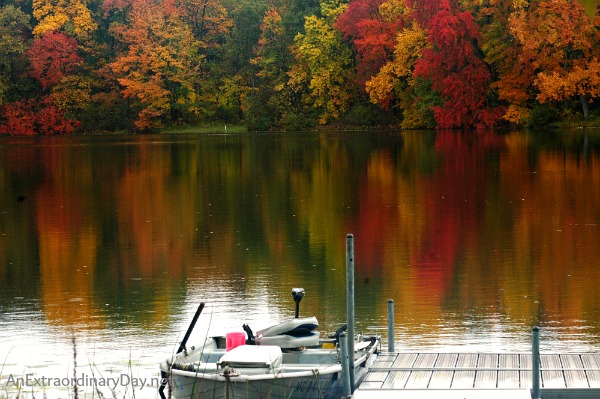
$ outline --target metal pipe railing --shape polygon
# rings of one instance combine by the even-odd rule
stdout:
[[[354,291],[354,238],[352,234],[348,234],[346,241],[346,293],[347,315],[347,329],[348,343],[347,347],[349,356],[348,368],[350,377],[350,386],[353,393],[355,386],[354,353],[354,342],[355,338],[354,329],[355,309],[354,298],[355,298]]]
[[[539,326],[534,326],[532,333],[532,386],[531,395],[532,399],[540,399],[540,360],[539,349],[540,345],[539,330]]]
[[[394,330],[394,323],[395,325],[394,316],[394,303],[393,299],[389,299],[388,302],[388,352],[394,352],[395,348],[394,343],[395,339]]]

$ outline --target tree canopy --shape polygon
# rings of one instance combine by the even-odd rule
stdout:
[[[198,125],[216,123],[243,124],[252,129],[302,129],[320,124],[394,125],[406,128],[489,128],[510,124],[522,126],[558,118],[589,118],[600,113],[600,23],[599,0],[165,0],[6,0],[0,7],[0,134],[64,134],[69,132],[124,129],[146,131],[168,126]]]

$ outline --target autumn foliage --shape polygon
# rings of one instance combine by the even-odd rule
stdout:
[[[471,13],[458,11],[456,6],[453,7],[452,0],[435,1],[439,4],[439,10],[433,16],[429,22],[428,46],[422,52],[422,57],[415,64],[415,76],[431,82],[433,90],[439,94],[442,100],[442,104],[431,107],[439,127],[443,129],[459,127],[473,127],[489,122],[480,120],[479,115],[485,108],[486,89],[492,76],[479,53],[478,43],[480,39],[479,34],[479,27],[476,23]]]
[[[2,111],[6,122],[0,125],[0,133],[4,134],[19,135],[45,135],[66,134],[73,133],[79,125],[78,121],[67,118],[62,110],[52,104],[52,97],[47,97],[39,101],[33,99],[27,100],[20,100],[11,104],[4,106]]]
[[[358,59],[357,71],[359,82],[363,84],[376,73],[390,59],[395,47],[397,34],[404,21],[399,15],[395,15],[389,7],[382,7],[382,5],[393,3],[382,0],[355,0],[350,2],[346,10],[337,20],[335,27],[343,33],[345,38],[350,39],[355,47]]]
[[[489,128],[504,124],[528,125],[535,122],[532,116],[541,106],[567,118],[598,116],[600,91],[600,18],[596,1],[590,0],[277,0],[107,0],[101,3],[88,0],[34,0],[30,9],[18,0],[6,0],[0,8],[0,126],[6,134],[61,134],[77,131],[123,129],[146,131],[166,126],[235,123],[259,129],[300,128],[326,123],[391,124],[409,128]]]
[[[48,31],[40,38],[36,38],[32,43],[27,52],[28,57],[32,68],[31,75],[41,84],[43,89],[50,87],[59,83],[61,79],[72,72],[83,62],[77,53],[78,45],[76,40],[61,33]]]

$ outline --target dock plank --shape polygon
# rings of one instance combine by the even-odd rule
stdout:
[[[457,353],[442,353],[444,354],[439,354],[439,355],[435,363],[435,367],[438,368],[451,368],[456,366],[458,355]]]
[[[485,389],[496,388],[497,384],[498,372],[494,370],[495,371],[487,370],[480,370],[476,371],[474,384],[474,388],[481,389]]]
[[[432,371],[416,370],[412,371],[405,386],[406,389],[423,389],[428,388],[430,380],[432,375]]]
[[[585,372],[583,368],[583,364],[581,359],[579,355],[571,354],[560,355],[562,364],[564,371],[564,375],[567,388],[589,388],[588,380]]]
[[[542,388],[566,388],[565,380],[559,354],[544,354],[540,356],[541,384]]]
[[[372,397],[377,399],[403,397],[414,399],[431,395],[445,399],[454,398],[454,393],[469,393],[464,398],[483,398],[494,397],[514,392],[529,392],[532,386],[532,355],[528,353],[409,353],[380,354],[357,389],[361,398]],[[600,354],[590,353],[581,354],[571,353],[547,353],[540,355],[540,371],[541,375],[540,388],[541,396],[547,399],[574,398],[600,398]],[[364,396],[368,393],[373,396]]]
[[[600,369],[600,355],[598,354],[587,353],[585,354],[581,354],[580,357],[584,366],[588,369]]]
[[[419,356],[419,354],[415,353],[402,353],[397,356],[397,357],[395,361],[393,362],[392,367],[395,368],[412,368],[416,360]]]
[[[523,388],[532,388],[533,383],[532,382],[532,371],[530,370],[520,370],[519,373],[520,387]]]
[[[412,371],[407,382],[405,387],[408,389],[418,389],[427,388],[431,379],[433,373],[431,369],[434,365],[437,359],[438,354],[434,353],[423,353],[418,356],[413,365],[414,371]],[[421,368],[430,370],[419,370]]]
[[[520,368],[520,363],[519,354],[510,353],[507,353],[503,354],[499,354],[498,362],[498,366],[500,369],[505,368]]]
[[[472,353],[460,353],[457,360],[456,367],[459,368],[472,368],[476,367],[478,359],[478,354]]]
[[[520,365],[519,369],[524,369],[531,370],[532,368],[532,355],[530,354],[520,354],[519,357]]]
[[[401,397],[397,391],[387,390],[356,390],[352,397],[354,399],[397,399],[401,398],[412,399],[440,399],[438,398],[448,399],[532,399],[529,390],[476,390],[471,389],[467,390],[437,390],[433,391],[429,390],[421,391],[417,390],[410,391],[410,394],[401,394]]]
[[[600,388],[600,355],[594,354],[582,354],[580,357],[584,366],[588,382],[590,388]]]
[[[394,362],[397,358],[399,356],[398,353],[385,353],[378,355],[374,363],[373,367],[376,368],[378,367],[387,368],[392,366]]]
[[[360,387],[364,389],[376,389],[378,390],[382,388],[382,382],[378,381],[368,381],[364,380],[360,383]]]
[[[480,370],[476,371],[474,386],[476,388],[497,388],[497,379],[498,373],[497,369],[498,365],[498,354],[480,354],[478,360],[477,366]]]
[[[382,385],[382,389],[401,389],[405,388],[406,383],[411,372],[409,371],[391,371]]]
[[[519,366],[520,372],[519,370],[520,388],[532,388],[532,354],[519,354]]]
[[[448,389],[451,387],[454,374],[454,370],[434,370],[428,388],[433,389]],[[454,353],[455,354],[440,354],[437,359],[435,363],[436,368],[450,369],[455,367],[458,358],[458,354]]]
[[[506,389],[510,388],[513,389],[520,388],[520,379],[518,370],[520,366],[519,354],[500,354],[498,362],[499,371],[498,372],[497,387],[502,389]],[[511,370],[502,370],[504,369],[513,369]]]
[[[456,365],[456,370],[453,379],[451,389],[464,389],[473,388],[475,381],[475,374],[476,374],[474,370],[461,370],[461,368],[475,368],[477,364],[478,356],[477,354],[469,353],[461,353],[458,357]]]
[[[380,388],[382,387],[390,372],[371,372],[367,373],[363,380],[362,384],[368,385],[370,387],[376,388]]]
[[[435,353],[421,353],[417,358],[414,363],[413,366],[415,368],[432,368],[436,362],[438,357],[439,357],[439,354]]]

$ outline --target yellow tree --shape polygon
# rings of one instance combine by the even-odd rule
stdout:
[[[352,51],[343,41],[341,34],[333,26],[337,17],[344,11],[345,6],[339,0],[324,0],[320,2],[323,19],[313,15],[305,18],[305,34],[299,33],[295,39],[295,54],[302,67],[294,69],[290,73],[291,81],[307,79],[309,88],[309,93],[306,98],[306,102],[320,111],[319,123],[323,124],[335,119],[348,109],[349,103],[352,96]]]
[[[33,14],[38,22],[33,31],[36,36],[41,36],[48,31],[62,31],[80,38],[87,38],[90,33],[96,29],[96,24],[93,20],[91,11],[88,7],[89,0],[33,0]]]
[[[378,72],[378,73],[366,82],[365,88],[372,102],[380,105],[386,109],[395,104],[403,110],[403,127],[408,128],[422,127],[427,125],[426,118],[423,112],[418,108],[415,99],[415,91],[416,81],[413,76],[415,61],[421,57],[422,50],[427,46],[426,33],[411,16],[413,10],[407,6],[404,0],[390,0],[381,4],[379,11],[386,19],[402,19],[407,21],[402,29],[398,32],[392,60],[388,61]]]

